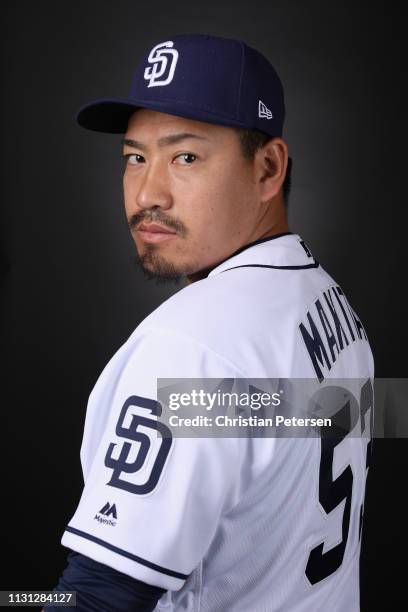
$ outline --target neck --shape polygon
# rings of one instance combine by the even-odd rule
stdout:
[[[275,235],[290,231],[286,218],[284,221],[273,226],[273,228],[266,229],[262,232],[256,232],[244,243],[240,245],[232,251],[228,257],[229,257],[238,250],[253,242],[266,238],[275,236]],[[192,284],[192,283],[207,277],[210,272],[222,262],[225,258],[216,262],[210,266],[186,276],[188,284]]]

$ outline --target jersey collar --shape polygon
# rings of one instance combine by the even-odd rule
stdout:
[[[320,265],[313,256],[303,240],[299,235],[291,232],[285,232],[276,235],[254,241],[243,246],[226,259],[219,263],[208,275],[209,277],[231,269],[243,267],[263,267],[287,270],[315,268]]]

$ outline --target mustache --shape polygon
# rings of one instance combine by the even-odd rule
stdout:
[[[183,237],[187,235],[187,230],[183,224],[179,220],[167,217],[163,215],[161,211],[141,211],[132,215],[128,219],[128,226],[132,232],[141,222],[156,222],[161,224],[166,227],[175,231]]]

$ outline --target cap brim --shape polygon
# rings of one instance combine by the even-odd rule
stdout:
[[[76,119],[79,125],[87,129],[100,132],[121,134],[126,132],[129,119],[131,116],[140,106],[132,100],[116,98],[104,99],[96,100],[82,107],[76,115]]]
[[[76,120],[80,126],[90,130],[107,133],[124,134],[127,130],[128,122],[132,114],[137,110],[141,108],[146,108],[157,111],[199,121],[228,126],[248,127],[240,121],[220,116],[210,112],[199,109],[189,108],[182,104],[163,102],[154,102],[150,101],[120,98],[111,98],[109,99],[102,99],[93,101],[80,109],[76,116]]]

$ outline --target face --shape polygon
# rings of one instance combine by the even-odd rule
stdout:
[[[124,140],[125,171],[123,179],[126,214],[142,267],[149,277],[166,280],[176,280],[185,275],[193,275],[214,266],[250,240],[259,213],[253,163],[244,158],[236,132],[230,128],[177,117],[141,108],[132,115]]]

